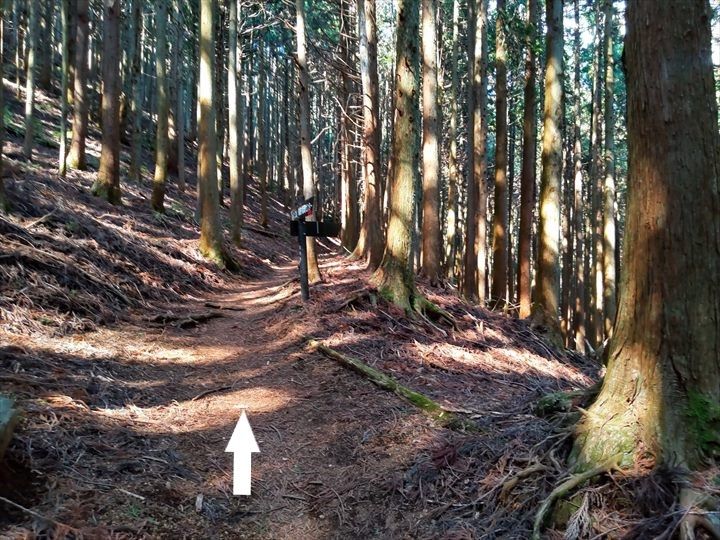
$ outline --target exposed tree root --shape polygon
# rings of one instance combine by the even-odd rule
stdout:
[[[697,538],[696,531],[702,530],[716,540],[720,540],[720,513],[716,511],[718,501],[714,498],[690,488],[682,488],[679,498],[680,506],[686,510],[680,520],[672,530],[668,531],[667,538],[671,538],[676,529],[680,540],[694,540]]]
[[[572,490],[581,484],[595,477],[611,470],[617,467],[617,459],[612,460],[584,472],[573,475],[553,489],[549,496],[543,501],[539,508],[534,521],[533,533],[532,540],[540,540],[540,535],[543,524],[547,515],[551,510],[556,501],[566,495]]]
[[[426,413],[440,424],[453,430],[466,431],[476,431],[477,427],[473,422],[460,418],[426,396],[402,385],[396,380],[389,376],[357,359],[350,357],[330,348],[316,340],[310,339],[307,344],[312,350],[316,350],[339,363],[345,367],[353,370],[367,378],[376,385],[385,390],[396,393]]]
[[[444,310],[423,296],[418,294],[414,297],[412,305],[415,311],[424,315],[430,316],[438,320],[445,320],[453,329],[457,329],[457,324],[454,317],[448,312]]]
[[[518,483],[522,479],[536,473],[546,471],[548,467],[540,463],[536,463],[518,472],[515,476],[514,476],[503,483],[500,495],[500,499],[505,499]]]

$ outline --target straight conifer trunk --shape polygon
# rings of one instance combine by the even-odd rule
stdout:
[[[238,0],[228,0],[229,30],[228,81],[229,158],[230,202],[230,229],[231,239],[234,244],[239,246],[241,242],[242,219],[243,215],[242,180],[240,166],[240,154],[239,137],[240,133],[239,110],[239,79],[238,75],[240,71],[238,44]]]
[[[379,266],[383,255],[382,228],[381,224],[380,143],[379,90],[377,60],[377,34],[375,0],[358,0],[358,9],[360,44],[360,63],[363,99],[362,107],[363,115],[363,143],[362,166],[364,186],[364,202],[365,212],[357,245],[354,254],[359,257],[367,256],[368,266],[374,270]]]
[[[88,130],[88,105],[87,78],[87,57],[89,34],[89,0],[77,0],[75,4],[77,6],[75,32],[76,32],[75,47],[74,77],[73,114],[71,146],[67,159],[67,165],[71,168],[79,170],[85,170],[87,166],[86,157],[86,141]]]
[[[26,159],[31,161],[32,157],[34,142],[34,106],[36,85],[35,82],[36,60],[37,53],[38,15],[38,9],[43,7],[38,5],[38,0],[29,1],[29,16],[26,39],[27,52],[26,73],[25,108],[25,132],[23,150],[23,154]]]
[[[536,175],[535,171],[536,151],[536,92],[535,88],[537,73],[534,45],[536,34],[535,29],[539,21],[539,9],[538,0],[528,0],[528,21],[530,29],[526,44],[526,56],[523,125],[523,148],[521,172],[521,186],[520,217],[518,245],[518,297],[520,306],[519,313],[520,318],[527,318],[531,312],[531,262],[533,210],[535,202],[535,187]]]
[[[610,342],[608,367],[602,390],[581,423],[575,450],[579,469],[619,458],[622,465],[630,466],[637,457],[654,458],[657,465],[696,468],[715,455],[720,444],[720,313],[720,193],[720,140],[711,55],[710,9],[707,0],[683,0],[670,3],[653,0],[628,1],[625,52],[628,121],[629,193],[625,241],[626,252],[617,322]]]
[[[105,0],[103,6],[104,24],[102,66],[103,84],[102,107],[102,141],[100,164],[97,178],[92,189],[93,194],[101,197],[113,204],[121,204],[120,175],[120,120],[119,116],[120,94],[119,59],[120,14],[120,0]]]
[[[155,3],[156,15],[156,83],[157,113],[155,166],[151,204],[154,211],[164,213],[164,200],[168,170],[168,148],[169,144],[168,127],[169,108],[167,68],[167,36],[168,0],[157,0]]]
[[[411,264],[414,197],[418,173],[417,140],[418,130],[415,98],[419,91],[416,79],[419,68],[419,50],[417,46],[420,7],[418,0],[399,0],[396,44],[394,114],[390,160],[390,175],[389,216],[385,252],[382,263],[373,276],[373,281],[383,295],[407,311],[414,309],[415,295],[415,282]]]
[[[560,196],[562,170],[563,74],[563,0],[547,0],[547,59],[545,81],[544,126],[542,148],[542,170],[540,194],[538,258],[537,271],[537,295],[538,309],[543,311],[543,321],[548,327],[551,339],[560,343],[558,312],[560,287],[559,278]]]
[[[445,255],[444,270],[445,276],[452,279],[456,277],[457,271],[457,245],[458,207],[460,176],[458,160],[458,108],[457,104],[458,98],[459,76],[458,62],[459,54],[459,0],[453,0],[452,37],[451,80],[451,86],[449,99],[450,113],[449,138],[449,178],[445,242]]]

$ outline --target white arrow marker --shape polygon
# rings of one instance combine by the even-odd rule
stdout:
[[[234,452],[233,494],[247,496],[251,495],[251,453],[260,453],[259,449],[244,409],[236,426],[226,448],[225,452]]]

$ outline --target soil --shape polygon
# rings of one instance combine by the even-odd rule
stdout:
[[[112,207],[89,195],[93,169],[58,178],[56,149],[41,145],[32,164],[19,159],[19,141],[12,139],[5,147],[8,189],[14,211],[0,220],[3,251],[0,256],[0,389],[15,399],[23,417],[0,471],[0,538],[448,538],[529,538],[537,505],[567,471],[561,463],[572,439],[565,414],[544,418],[534,414],[536,402],[547,393],[588,389],[598,380],[600,367],[592,360],[550,347],[537,330],[508,314],[492,312],[462,302],[451,288],[432,288],[420,280],[420,291],[454,317],[456,324],[409,316],[376,296],[363,264],[347,259],[332,241],[324,241],[321,259],[324,281],[312,287],[310,303],[300,301],[294,243],[287,230],[286,207],[273,198],[268,230],[258,227],[259,195],[252,183],[246,206],[247,224],[242,249],[228,247],[243,271],[232,275],[203,260],[197,251],[192,164],[188,166],[188,192],[169,187],[164,216],[149,210],[150,177],[137,184],[123,184],[123,207]],[[451,430],[408,403],[306,346],[310,337],[366,363],[426,395],[473,425],[473,429]],[[232,456],[224,450],[242,410],[246,410],[261,452],[253,456],[251,497],[232,495]],[[52,99],[41,99],[41,122],[57,118]],[[585,526],[590,536],[617,526],[611,519]],[[97,156],[97,142],[90,140],[90,156]],[[537,475],[526,471],[541,462]]]

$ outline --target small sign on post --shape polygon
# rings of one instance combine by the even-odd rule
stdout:
[[[303,301],[307,301],[309,297],[307,247],[306,239],[308,236],[315,237],[337,237],[340,233],[340,225],[335,222],[324,221],[320,222],[316,221],[306,221],[306,217],[313,216],[313,197],[305,201],[301,206],[291,211],[290,232],[292,236],[298,236],[300,262],[299,266],[301,294]]]

